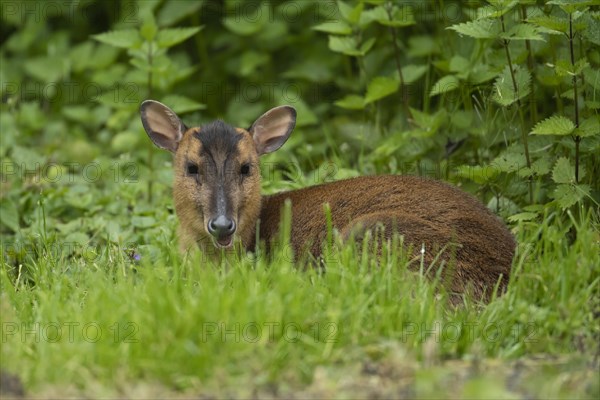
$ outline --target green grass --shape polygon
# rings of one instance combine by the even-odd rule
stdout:
[[[326,274],[297,269],[282,250],[270,263],[263,257],[246,256],[219,265],[203,260],[199,253],[181,258],[171,237],[154,237],[155,252],[143,253],[138,264],[115,247],[82,256],[66,256],[52,250],[51,240],[43,234],[37,248],[42,250],[16,266],[6,262],[10,255],[3,250],[1,276],[2,368],[21,377],[28,394],[45,396],[70,395],[142,397],[208,395],[220,397],[356,397],[527,398],[531,397],[596,398],[600,393],[597,377],[598,370],[600,245],[597,215],[591,212],[575,221],[576,231],[570,231],[559,215],[549,215],[538,223],[523,223],[513,228],[520,243],[508,292],[485,307],[466,300],[464,307],[450,308],[433,284],[406,269],[407,259],[391,246],[378,267],[370,254],[358,254],[352,245],[333,248],[328,258]]]

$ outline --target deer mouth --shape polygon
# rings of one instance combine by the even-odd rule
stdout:
[[[232,246],[233,242],[233,235],[225,235],[227,236],[213,237],[213,241],[215,245],[215,247],[220,248],[229,248]]]

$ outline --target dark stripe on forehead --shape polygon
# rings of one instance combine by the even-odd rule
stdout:
[[[212,157],[217,157],[217,154],[224,154],[226,159],[231,155],[238,153],[238,143],[243,137],[231,126],[219,120],[217,120],[201,128],[199,132],[194,133],[194,137],[198,138],[202,144],[202,151],[210,153]]]

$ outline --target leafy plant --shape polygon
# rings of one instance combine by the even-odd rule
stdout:
[[[580,37],[581,54],[588,52],[585,46],[594,42],[585,40],[590,35],[585,33],[599,28],[598,12],[588,13],[591,2],[547,2],[551,13],[545,13],[534,4],[526,1],[495,1],[478,9],[474,20],[449,27],[462,35],[466,35],[479,40],[500,40],[505,50],[507,65],[495,80],[492,98],[495,102],[504,107],[516,106],[516,112],[519,117],[524,159],[524,165],[520,164],[519,155],[512,150],[503,158],[514,160],[509,163],[497,163],[492,167],[502,172],[515,173],[529,181],[529,201],[533,202],[533,180],[549,173],[547,154],[543,153],[532,159],[529,148],[528,132],[533,135],[571,135],[575,144],[575,151],[570,158],[556,158],[555,170],[561,170],[564,174],[570,159],[575,161],[574,180],[558,180],[553,176],[554,189],[553,197],[559,206],[564,209],[588,199],[598,204],[592,197],[589,185],[579,185],[579,176],[581,131],[579,114],[583,112],[587,116],[584,136],[600,135],[597,106],[581,108],[580,92],[595,94],[598,86],[577,78],[587,72],[593,75],[594,71],[584,55],[579,61],[575,60],[574,39],[576,35]],[[555,76],[553,83],[558,84],[567,77],[571,78],[572,89],[559,95],[572,100],[575,122],[563,115],[556,115],[539,122],[531,129],[526,122],[526,110],[523,102],[526,98],[530,104],[529,119],[535,121],[539,101],[533,93],[542,93],[542,89],[534,90],[536,84],[531,79],[538,69],[548,76],[544,66],[533,65],[534,53],[531,41],[545,41],[551,34],[564,34],[568,40],[568,59],[559,58],[553,66]],[[527,71],[512,62],[510,43],[525,40],[525,51],[528,62]],[[598,62],[598,52],[590,49],[589,54]],[[573,22],[580,18],[586,18],[589,25]],[[556,15],[555,5],[567,15]],[[585,156],[590,163],[594,161],[591,152]],[[511,26],[507,26],[507,20],[518,21]],[[554,57],[566,57],[564,53],[555,53]],[[541,181],[542,187],[548,181]],[[535,14],[530,19],[527,14]],[[574,186],[568,188],[567,183]]]
[[[188,78],[196,69],[192,67],[187,67],[173,63],[167,55],[167,50],[198,33],[202,27],[180,28],[171,28],[159,29],[152,13],[148,10],[142,18],[142,23],[139,29],[125,29],[94,35],[93,38],[101,42],[115,47],[127,49],[131,57],[130,62],[138,71],[147,74],[147,98],[153,98],[154,86],[159,86],[163,93],[177,82]],[[184,113],[203,109],[204,105],[184,96],[172,94],[163,97],[163,101],[168,104],[176,113]],[[148,148],[148,163],[153,173],[153,159],[154,149]],[[148,180],[148,199],[152,203],[152,188],[153,180]]]

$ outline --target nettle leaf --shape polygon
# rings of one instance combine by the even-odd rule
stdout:
[[[587,21],[586,28],[582,31],[583,35],[588,41],[592,43],[600,46],[600,12],[594,13],[588,13],[586,16]]]
[[[152,42],[154,39],[158,30],[158,27],[155,21],[154,17],[152,13],[148,12],[149,13],[143,13],[146,15],[142,19],[144,21],[139,31],[140,34],[143,39],[148,42]]]
[[[536,27],[530,24],[525,23],[521,23],[512,27],[508,32],[499,34],[501,38],[509,40],[536,40],[545,41]]]
[[[64,195],[64,199],[67,204],[77,209],[88,209],[94,200],[94,194],[90,190],[89,185],[84,185],[78,184],[73,186],[70,186],[68,191]]]
[[[584,69],[585,69],[590,66],[585,57],[576,62],[572,69],[571,73],[575,75],[578,75],[582,73]]]
[[[560,157],[557,161],[552,171],[552,178],[554,182],[560,184],[564,184],[575,183],[575,168],[570,164],[569,160],[565,157]],[[579,180],[586,176],[585,170],[582,165],[579,168]]]
[[[24,147],[16,145],[11,149],[11,158],[14,160],[19,160],[17,166],[25,170],[22,172],[38,170],[40,166],[44,165],[47,159],[47,156],[40,155],[37,151],[30,147]]]
[[[383,5],[379,5],[379,6],[363,11],[360,17],[360,25],[365,26],[375,21],[389,20],[389,18],[386,9]]]
[[[361,55],[357,48],[357,42],[356,38],[352,37],[344,37],[329,35],[328,39],[328,45],[330,50],[340,53],[348,55],[354,56]]]
[[[429,114],[418,110],[411,107],[411,112],[413,119],[414,123],[419,127],[423,129],[427,132],[435,133],[441,126],[447,122],[448,118],[448,114],[446,110],[442,108],[433,114]]]
[[[372,38],[366,41],[358,48],[358,42],[356,38],[352,37],[344,37],[329,35],[329,47],[332,51],[337,52],[351,56],[364,56],[368,52],[375,42],[375,38]]]
[[[470,63],[468,59],[459,55],[454,55],[450,60],[448,67],[450,72],[456,73],[459,77],[463,78],[467,78],[470,68]]]
[[[537,175],[540,176],[545,175],[550,172],[551,166],[551,162],[549,157],[547,156],[543,156],[543,157],[533,162],[531,167],[533,172]]]
[[[571,100],[575,99],[574,98],[574,89],[571,88],[561,93],[560,96],[561,98],[565,98]]]
[[[553,67],[555,72],[557,76],[562,77],[569,75],[570,75],[572,67],[571,62],[566,60],[559,60],[554,64],[548,64],[549,67]]]
[[[145,72],[151,72],[161,74],[165,73],[171,65],[171,60],[164,55],[155,55],[152,64],[147,63],[147,58],[141,58],[136,55],[130,59],[130,63],[138,69]]]
[[[549,69],[543,69],[536,75],[536,79],[541,85],[545,86],[556,87],[562,85],[562,80],[554,72]]]
[[[585,7],[581,8],[576,11],[574,11],[572,15],[573,21],[577,20],[581,17],[585,15],[588,15],[589,7]],[[576,25],[578,25],[577,30],[579,31],[581,30],[586,26],[580,22]],[[587,2],[587,5],[591,4],[595,4]]]
[[[93,62],[93,58],[92,57],[96,43],[91,41],[87,41],[83,43],[72,48],[69,54],[69,60],[71,63],[73,71],[78,72],[83,72],[86,68],[91,67],[98,68]]]
[[[334,104],[342,108],[349,109],[354,109],[358,110],[360,109],[364,109],[365,105],[365,100],[362,96],[356,95],[348,95],[343,98],[334,102]]]
[[[530,212],[523,212],[508,217],[508,221],[514,223],[524,221],[531,221],[537,219],[539,215],[538,213]]]
[[[501,172],[515,172],[520,170],[526,167],[526,159],[524,153],[518,153],[507,151],[494,159],[489,165]]]
[[[518,0],[490,0],[487,2],[491,4],[486,6],[478,8],[477,11],[477,19],[486,18],[499,18],[514,8],[519,2]]]
[[[248,76],[255,72],[257,68],[265,64],[269,61],[269,55],[264,53],[250,50],[243,53],[240,59],[240,63],[241,65],[238,71],[240,76]]]
[[[246,36],[250,36],[262,31],[269,22],[269,20],[271,13],[269,4],[263,2],[255,11],[249,15],[240,17],[240,15],[235,15],[227,17],[223,20],[223,23],[226,28],[237,35]]]
[[[119,30],[106,32],[100,34],[92,35],[92,38],[98,41],[115,47],[124,48],[133,48],[141,46],[141,39],[137,30],[133,29],[125,29],[123,30]]]
[[[340,13],[344,19],[352,24],[358,23],[364,7],[364,3],[362,2],[353,7],[343,2],[338,0],[337,4],[339,9]]]
[[[600,91],[600,69],[595,69],[589,68],[591,69],[584,69],[583,74],[587,85],[588,85],[596,91]]]
[[[525,97],[530,93],[531,76],[529,71],[518,66],[515,66],[514,74],[517,87],[517,91],[515,91],[509,66],[506,66],[502,73],[499,75],[494,84],[494,92],[492,96],[493,100],[503,106],[508,106]]]
[[[416,23],[414,17],[413,11],[411,7],[407,6],[398,7],[394,5],[391,11],[391,18],[386,9],[386,6],[382,5],[366,11],[361,16],[361,24],[367,24],[373,21],[385,26],[398,27],[403,27],[413,25]]]
[[[535,161],[531,164],[531,168],[525,167],[519,171],[518,175],[521,177],[540,176],[545,175],[550,172],[551,168],[551,164],[550,160],[547,156],[543,156],[543,157]]]
[[[531,88],[531,76],[530,72],[526,69],[518,67],[515,73],[515,79],[517,84],[517,88],[519,96],[519,98],[523,98],[527,96],[530,92]]]
[[[485,18],[458,24],[456,24],[445,29],[450,29],[454,30],[460,34],[479,39],[490,39],[497,38],[501,31],[499,21],[487,18]]]
[[[584,106],[592,110],[600,110],[600,101],[586,100],[584,104],[586,105]]]
[[[462,178],[469,179],[479,184],[483,184],[487,183],[495,178],[500,171],[492,166],[479,166],[463,165],[456,168],[456,175]]]
[[[581,121],[579,127],[575,129],[575,135],[582,137],[588,137],[598,135],[600,135],[600,116],[594,115]]]
[[[456,76],[452,75],[447,75],[438,80],[432,87],[430,94],[430,97],[449,92],[458,89],[460,85],[460,81]]]
[[[308,59],[302,62],[293,64],[287,71],[283,73],[283,77],[295,80],[299,80],[300,79],[309,81],[315,83],[322,83],[330,81],[332,79],[333,73],[331,69],[321,60],[316,59]]]
[[[71,232],[64,239],[65,243],[76,244],[80,245],[79,246],[79,247],[84,246],[88,244],[90,239],[88,235],[82,232]]]
[[[330,34],[343,35],[348,35],[352,33],[352,29],[349,24],[341,20],[335,21],[327,21],[312,27],[311,29],[318,31],[325,32]]]
[[[0,198],[0,225],[2,224],[14,232],[18,232],[20,227],[19,222],[19,214],[18,209],[15,203],[11,199],[7,198]]]
[[[409,47],[407,53],[408,56],[413,57],[424,57],[433,54],[439,53],[440,50],[438,42],[432,37],[428,36],[420,35],[422,36],[411,36],[408,40]]]
[[[450,122],[454,128],[459,129],[457,130],[465,131],[470,128],[476,115],[474,111],[460,110],[456,110],[452,112],[450,118]]]
[[[563,17],[559,17],[551,15],[539,15],[541,16],[530,17],[527,21],[543,29],[539,30],[544,33],[555,34],[562,34],[567,32],[569,28],[569,23],[568,18]]]
[[[561,77],[568,76],[572,76],[581,74],[589,65],[586,58],[582,58],[575,63],[575,65],[571,64],[571,62],[567,60],[558,60],[555,65],[549,64],[549,65],[554,67],[556,74]]]
[[[407,65],[402,68],[402,75],[404,80],[404,84],[409,84],[414,82],[424,75],[427,71],[429,67],[426,65],[414,65],[410,64],[412,65]]]
[[[150,216],[132,216],[131,218],[131,222],[132,226],[139,228],[149,228],[154,226],[158,223],[157,222],[155,218]]]
[[[594,4],[594,0],[552,0],[545,3],[551,5],[557,5],[564,11],[568,14],[573,13],[577,11],[582,11],[590,5]]]
[[[399,89],[400,83],[397,79],[388,77],[376,77],[368,84],[367,91],[365,98],[365,104],[368,104],[390,95],[394,93]]]
[[[165,48],[171,47],[179,43],[184,41],[197,33],[203,28],[201,27],[190,27],[186,28],[174,28],[164,29],[159,31],[156,37],[156,41],[160,47]]]
[[[389,157],[395,153],[402,145],[402,141],[396,140],[392,140],[393,136],[388,139],[381,142],[381,144],[371,151],[370,155],[374,160],[383,159]]]
[[[479,85],[483,83],[487,82],[497,77],[497,71],[493,70],[491,66],[482,63],[478,63],[473,65],[468,72],[468,81],[474,85]]]
[[[375,43],[376,38],[371,38],[363,42],[363,43],[360,48],[361,55],[365,55],[373,46]]]
[[[42,57],[29,58],[24,62],[23,66],[25,70],[29,75],[42,82],[49,82],[54,83],[59,80],[66,73],[66,63],[63,57],[55,56],[47,56]]]
[[[553,197],[557,202],[560,207],[564,210],[582,201],[585,197],[589,197],[591,190],[589,185],[581,184],[582,185],[561,184],[556,187],[553,193]]]
[[[84,124],[84,123],[93,121],[94,116],[93,109],[89,107],[81,105],[70,105],[68,106],[64,106],[61,111],[64,116],[68,119],[74,121]]]
[[[94,100],[101,104],[105,105],[111,108],[128,109],[138,108],[140,103],[143,99],[139,92],[139,88],[136,84],[130,83],[123,85],[117,85],[113,88],[108,89],[100,95],[95,98]]]
[[[378,21],[380,24],[395,27],[402,27],[414,25],[416,24],[414,17],[413,9],[409,6],[404,6],[400,7],[394,7],[392,14],[392,21]]]
[[[159,26],[169,26],[186,17],[194,14],[202,7],[202,2],[188,1],[168,1],[163,4],[158,14],[157,18]]]
[[[572,133],[575,129],[575,124],[569,119],[563,116],[555,115],[542,121],[535,125],[530,134],[545,135],[568,135]]]

